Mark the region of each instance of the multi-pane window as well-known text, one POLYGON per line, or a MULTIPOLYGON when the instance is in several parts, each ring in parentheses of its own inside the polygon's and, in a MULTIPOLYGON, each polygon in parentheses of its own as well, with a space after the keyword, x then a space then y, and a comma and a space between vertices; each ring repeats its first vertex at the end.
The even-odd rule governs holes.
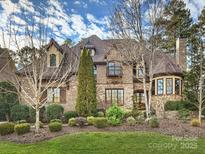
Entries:
POLYGON ((180 83, 181 85, 180 79, 175 79, 175 94, 180 95, 180 83))
POLYGON ((173 94, 173 79, 171 78, 167 78, 166 81, 166 94, 173 94))
POLYGON ((50 65, 51 67, 55 67, 56 65, 56 55, 55 54, 51 54, 50 57, 50 65))
POLYGON ((118 63, 113 62, 109 62, 108 65, 108 69, 107 67, 108 71, 107 69, 108 73, 107 71, 108 75, 109 76, 121 76, 122 74, 122 68, 120 64, 118 63))
POLYGON ((59 103, 60 101, 60 88, 48 88, 47 91, 47 101, 51 103, 59 103))
POLYGON ((144 93, 143 92, 140 92, 136 93, 136 98, 137 96, 136 101, 139 105, 140 104, 144 103, 144 93))
POLYGON ((106 89, 105 93, 105 97, 106 103, 111 104, 113 103, 117 103, 119 105, 123 105, 124 103, 124 90, 122 89, 106 89))
POLYGON ((163 79, 158 79, 157 82, 157 94, 159 95, 163 95, 164 87, 164 83, 163 79))

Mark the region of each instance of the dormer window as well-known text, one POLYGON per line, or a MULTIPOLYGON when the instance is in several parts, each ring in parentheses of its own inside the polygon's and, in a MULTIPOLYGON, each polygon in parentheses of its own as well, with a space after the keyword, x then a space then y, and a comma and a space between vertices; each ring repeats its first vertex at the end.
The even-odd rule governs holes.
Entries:
POLYGON ((50 57, 50 66, 52 67, 56 67, 56 55, 55 54, 51 54, 50 57))
POLYGON ((122 68, 120 64, 115 62, 109 62, 107 68, 107 76, 122 76, 122 68))

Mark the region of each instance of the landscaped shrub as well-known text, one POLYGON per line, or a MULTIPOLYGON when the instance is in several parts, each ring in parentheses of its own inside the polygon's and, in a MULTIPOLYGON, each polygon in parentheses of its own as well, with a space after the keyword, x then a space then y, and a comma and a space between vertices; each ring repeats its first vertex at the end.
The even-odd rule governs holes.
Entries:
POLYGON ((27 123, 26 120, 20 120, 16 122, 18 124, 27 123))
POLYGON ((27 133, 30 131, 30 124, 28 123, 23 123, 21 124, 16 124, 14 128, 14 131, 19 135, 27 133))
POLYGON ((29 118, 29 107, 27 105, 19 104, 14 106, 11 108, 11 117, 13 121, 24 120, 28 120, 29 118))
POLYGON ((105 116, 104 112, 100 111, 98 112, 97 113, 97 117, 104 117, 105 116))
POLYGON ((0 133, 1 135, 5 135, 10 134, 14 132, 14 128, 15 124, 10 122, 8 122, 0 124, 0 133))
POLYGON ((103 117, 97 117, 95 118, 94 119, 94 126, 98 128, 102 128, 106 127, 108 123, 107 118, 103 117))
POLYGON ((68 111, 64 113, 64 118, 63 122, 66 123, 68 123, 68 121, 70 118, 74 118, 78 116, 77 112, 75 111, 68 111))
POLYGON ((58 122, 53 122, 49 123, 49 130, 52 132, 57 132, 62 130, 62 123, 58 122))
POLYGON ((121 124, 124 116, 124 111, 119 107, 115 104, 114 104, 106 110, 106 116, 108 120, 108 123, 114 126, 121 124))
POLYGON ((71 126, 76 126, 76 119, 74 118, 70 118, 68 122, 68 125, 71 126))
POLYGON ((58 104, 52 104, 48 106, 47 105, 46 112, 47 120, 49 121, 53 119, 61 119, 63 114, 64 109, 63 106, 62 106, 58 104))
POLYGON ((62 123, 63 122, 59 119, 53 119, 49 122, 51 123, 56 122, 62 123))
POLYGON ((136 122, 136 124, 143 124, 145 121, 144 115, 139 115, 139 116, 135 118, 136 122))
POLYGON ((86 118, 82 117, 78 117, 74 119, 76 120, 76 125, 80 127, 84 127, 87 123, 87 122, 86 118))
MULTIPOLYGON (((35 123, 36 117, 36 113, 35 109, 34 109, 31 107, 29 107, 29 122, 31 123, 35 123)), ((46 122, 46 118, 45 111, 46 110, 45 107, 43 107, 40 109, 39 116, 40 121, 45 122, 46 122)))
POLYGON ((132 126, 136 124, 136 121, 134 117, 131 116, 127 118, 126 121, 128 125, 132 126))
POLYGON ((94 121, 95 117, 91 116, 87 117, 88 126, 89 125, 93 125, 94 123, 94 121))
POLYGON ((13 86, 14 85, 8 82, 0 82, 0 121, 6 121, 4 120, 10 121, 11 119, 10 114, 11 116, 11 108, 15 105, 19 104, 18 94, 17 96, 16 92, 17 92, 16 88, 13 86), (9 91, 14 91, 12 92, 7 92, 9 91))
POLYGON ((190 115, 190 111, 187 109, 182 109, 178 111, 179 115, 179 118, 185 122, 188 118, 190 115))
POLYGON ((159 121, 157 117, 154 116, 150 118, 149 121, 149 126, 153 128, 155 128, 159 127, 159 121))
POLYGON ((197 118, 193 118, 191 122, 191 125, 195 127, 199 127, 200 125, 200 123, 198 119, 197 118))
POLYGON ((165 111, 174 111, 184 109, 192 110, 196 110, 196 107, 191 103, 187 101, 179 100, 181 101, 167 101, 165 105, 165 111))

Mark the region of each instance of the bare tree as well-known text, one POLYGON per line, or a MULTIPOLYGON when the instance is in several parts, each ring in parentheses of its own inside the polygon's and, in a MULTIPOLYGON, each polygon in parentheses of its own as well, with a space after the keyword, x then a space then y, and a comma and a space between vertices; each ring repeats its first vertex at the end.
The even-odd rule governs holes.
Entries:
POLYGON ((41 108, 45 106, 48 102, 47 97, 44 97, 44 95, 50 87, 60 88, 61 86, 66 87, 70 79, 76 73, 74 73, 77 66, 77 62, 78 56, 74 54, 71 50, 65 51, 64 52, 60 46, 57 47, 61 55, 61 61, 59 65, 54 68, 50 68, 48 65, 48 45, 46 40, 48 40, 47 35, 47 23, 45 23, 43 27, 42 24, 36 23, 32 23, 32 25, 26 25, 21 28, 21 32, 23 28, 25 29, 24 34, 25 35, 21 37, 21 41, 19 38, 19 28, 14 25, 10 25, 11 27, 11 39, 16 46, 17 50, 13 53, 13 57, 16 63, 19 68, 16 73, 12 74, 12 82, 17 89, 17 92, 22 101, 29 105, 35 110, 36 114, 35 130, 37 134, 39 131, 39 112, 41 108), (22 44, 27 45, 22 48, 22 44))
POLYGON ((113 31, 113 35, 123 39, 122 46, 120 47, 122 56, 124 61, 126 61, 131 65, 141 65, 143 70, 143 76, 142 80, 144 92, 145 100, 146 114, 148 118, 150 116, 151 108, 151 101, 152 97, 151 97, 153 73, 153 59, 155 52, 159 51, 157 47, 158 47, 158 41, 157 37, 160 32, 160 27, 157 23, 158 19, 161 17, 163 10, 164 5, 162 0, 131 0, 127 1, 119 0, 119 4, 115 8, 111 21, 111 30, 113 31), (149 72, 147 72, 146 67, 145 58, 147 54, 149 58, 149 72), (149 82, 149 88, 145 85, 149 82), (148 90, 149 97, 148 98, 147 91, 148 90))

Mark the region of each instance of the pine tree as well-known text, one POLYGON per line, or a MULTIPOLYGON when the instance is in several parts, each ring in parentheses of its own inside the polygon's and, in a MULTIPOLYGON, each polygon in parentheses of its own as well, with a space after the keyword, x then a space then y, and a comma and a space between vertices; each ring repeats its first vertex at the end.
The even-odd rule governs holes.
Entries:
POLYGON ((190 30, 192 22, 192 18, 191 18, 189 9, 186 9, 186 4, 181 0, 171 0, 166 6, 164 12, 163 18, 159 19, 158 24, 162 25, 162 30, 163 28, 161 35, 161 46, 169 51, 174 49, 175 50, 176 39, 180 37, 183 38, 188 38, 190 35, 190 30))
POLYGON ((93 62, 89 52, 87 49, 83 49, 80 59, 80 61, 78 73, 78 80, 77 95, 76 110, 80 116, 85 116, 90 115, 96 111, 97 101, 96 100, 96 83, 94 75, 93 66, 93 62))

